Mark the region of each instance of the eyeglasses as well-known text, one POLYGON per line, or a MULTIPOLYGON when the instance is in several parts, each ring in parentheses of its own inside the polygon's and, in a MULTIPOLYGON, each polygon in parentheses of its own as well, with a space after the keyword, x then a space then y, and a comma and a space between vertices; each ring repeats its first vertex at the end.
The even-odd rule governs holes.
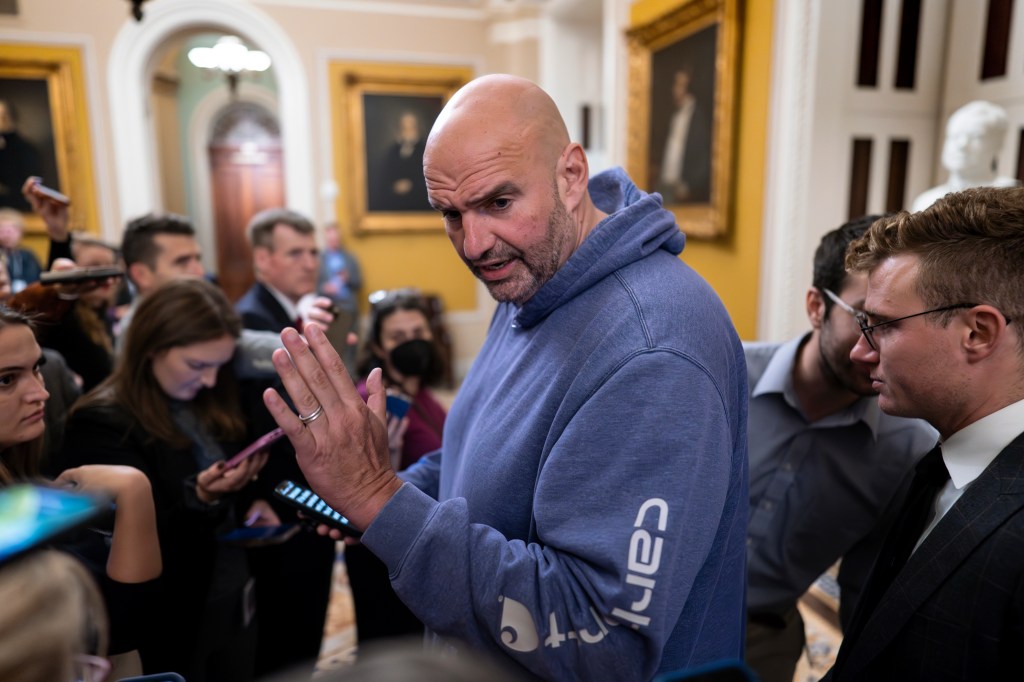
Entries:
POLYGON ((76 668, 76 682, 104 682, 109 674, 111 669, 111 664, 109 660, 102 657, 91 655, 81 654, 74 657, 76 668))
MULTIPOLYGON (((874 333, 877 328, 896 323, 911 318, 934 313, 958 309, 964 309, 973 308, 979 304, 974 303, 961 303, 932 309, 886 321, 877 323, 873 325, 868 324, 869 320, 866 313, 859 313, 856 318, 862 332, 868 344, 872 350, 878 350, 874 338, 874 333)), ((1008 324, 1009 318, 1005 318, 1008 324)))
POLYGON ((833 302, 846 312, 855 318, 859 315, 863 315, 863 312, 856 309, 844 301, 835 293, 828 289, 821 289, 833 302))

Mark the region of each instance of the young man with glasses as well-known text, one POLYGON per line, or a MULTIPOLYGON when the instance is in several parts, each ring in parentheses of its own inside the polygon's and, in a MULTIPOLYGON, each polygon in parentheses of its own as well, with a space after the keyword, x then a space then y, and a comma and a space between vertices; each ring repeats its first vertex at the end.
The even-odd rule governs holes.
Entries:
POLYGON ((796 603, 813 582, 840 558, 841 620, 845 624, 879 544, 878 521, 909 469, 935 442, 937 433, 922 421, 891 417, 880 412, 867 370, 851 362, 850 351, 861 335, 856 318, 864 299, 866 276, 846 274, 843 261, 847 245, 863 234, 878 216, 866 216, 826 233, 815 252, 813 281, 805 300, 811 331, 786 343, 745 343, 750 393, 748 435, 750 466, 750 519, 748 529, 748 595, 747 662, 765 682, 791 682, 804 645, 804 628, 796 603))
POLYGON ((867 234, 851 246, 846 263, 851 272, 867 277, 867 290, 860 318, 862 336, 851 353, 852 360, 869 372, 881 408, 889 414, 923 418, 938 430, 942 442, 919 464, 858 605, 830 676, 831 680, 988 680, 1019 679, 1024 666, 1024 347, 1019 321, 1024 313, 1024 189, 986 188, 950 194, 920 213, 902 213, 874 224, 867 234))

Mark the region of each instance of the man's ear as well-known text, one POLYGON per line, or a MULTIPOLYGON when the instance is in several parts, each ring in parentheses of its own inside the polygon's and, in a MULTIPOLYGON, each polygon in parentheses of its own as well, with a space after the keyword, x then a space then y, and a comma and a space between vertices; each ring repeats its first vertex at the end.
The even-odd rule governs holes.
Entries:
POLYGON ((824 323, 826 312, 826 306, 824 297, 820 291, 815 287, 810 287, 807 291, 805 298, 805 306, 808 319, 813 329, 819 329, 824 323))
POLYGON ((992 354, 996 349, 998 345, 1009 342, 1016 346, 1016 341, 1008 331, 1006 319, 1002 313, 992 306, 980 305, 966 313, 966 328, 963 339, 964 350, 974 359, 980 360, 992 354))
POLYGON ((563 202, 569 212, 573 211, 580 203, 587 192, 589 179, 589 167, 585 152, 579 143, 571 142, 563 151, 558 163, 558 170, 560 188, 563 193, 563 202))
POLYGON ((254 267, 257 274, 261 273, 265 268, 271 254, 269 248, 262 246, 254 246, 253 249, 254 267))
POLYGON ((129 277, 139 291, 149 291, 152 287, 154 274, 149 266, 141 262, 137 262, 128 266, 128 273, 129 277))

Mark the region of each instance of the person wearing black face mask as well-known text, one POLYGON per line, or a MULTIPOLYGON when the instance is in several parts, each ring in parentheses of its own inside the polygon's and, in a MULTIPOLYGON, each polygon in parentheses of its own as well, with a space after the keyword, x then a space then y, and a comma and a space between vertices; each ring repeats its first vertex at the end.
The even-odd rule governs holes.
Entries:
MULTIPOLYGON (((433 339, 427 305, 418 291, 410 289, 373 292, 369 298, 372 306, 370 324, 358 366, 360 381, 356 387, 365 400, 367 394, 364 380, 373 368, 381 367, 385 385, 389 392, 410 401, 411 406, 403 419, 389 418, 389 441, 394 469, 405 469, 423 456, 440 448, 446 412, 428 388, 442 375, 442 360, 433 339)), ((345 547, 345 560, 354 600, 359 642, 422 633, 423 626, 393 592, 385 565, 361 545, 350 544, 345 547)))
POLYGON ((398 289, 386 292, 376 292, 370 296, 372 307, 370 326, 358 367, 362 380, 357 387, 365 399, 365 378, 374 367, 381 367, 385 385, 391 393, 400 395, 412 403, 404 421, 392 420, 389 431, 393 463, 396 470, 405 469, 424 455, 439 448, 446 413, 428 388, 441 376, 441 359, 433 340, 426 303, 418 291, 411 289, 398 289))

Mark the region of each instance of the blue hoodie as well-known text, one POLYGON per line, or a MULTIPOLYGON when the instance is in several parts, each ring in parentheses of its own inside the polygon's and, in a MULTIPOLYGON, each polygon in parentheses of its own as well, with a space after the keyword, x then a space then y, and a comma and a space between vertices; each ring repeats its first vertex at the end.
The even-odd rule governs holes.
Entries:
POLYGON ((507 656, 537 676, 553 680, 649 680, 654 674, 742 656, 745 615, 745 533, 747 516, 746 377, 743 351, 723 305, 702 278, 677 258, 685 239, 657 196, 640 192, 619 168, 593 177, 589 188, 594 201, 609 217, 596 226, 566 263, 521 309, 509 303, 498 305, 488 336, 458 395, 445 426, 443 447, 403 474, 406 482, 365 532, 362 541, 388 565, 395 591, 434 633, 507 656))

